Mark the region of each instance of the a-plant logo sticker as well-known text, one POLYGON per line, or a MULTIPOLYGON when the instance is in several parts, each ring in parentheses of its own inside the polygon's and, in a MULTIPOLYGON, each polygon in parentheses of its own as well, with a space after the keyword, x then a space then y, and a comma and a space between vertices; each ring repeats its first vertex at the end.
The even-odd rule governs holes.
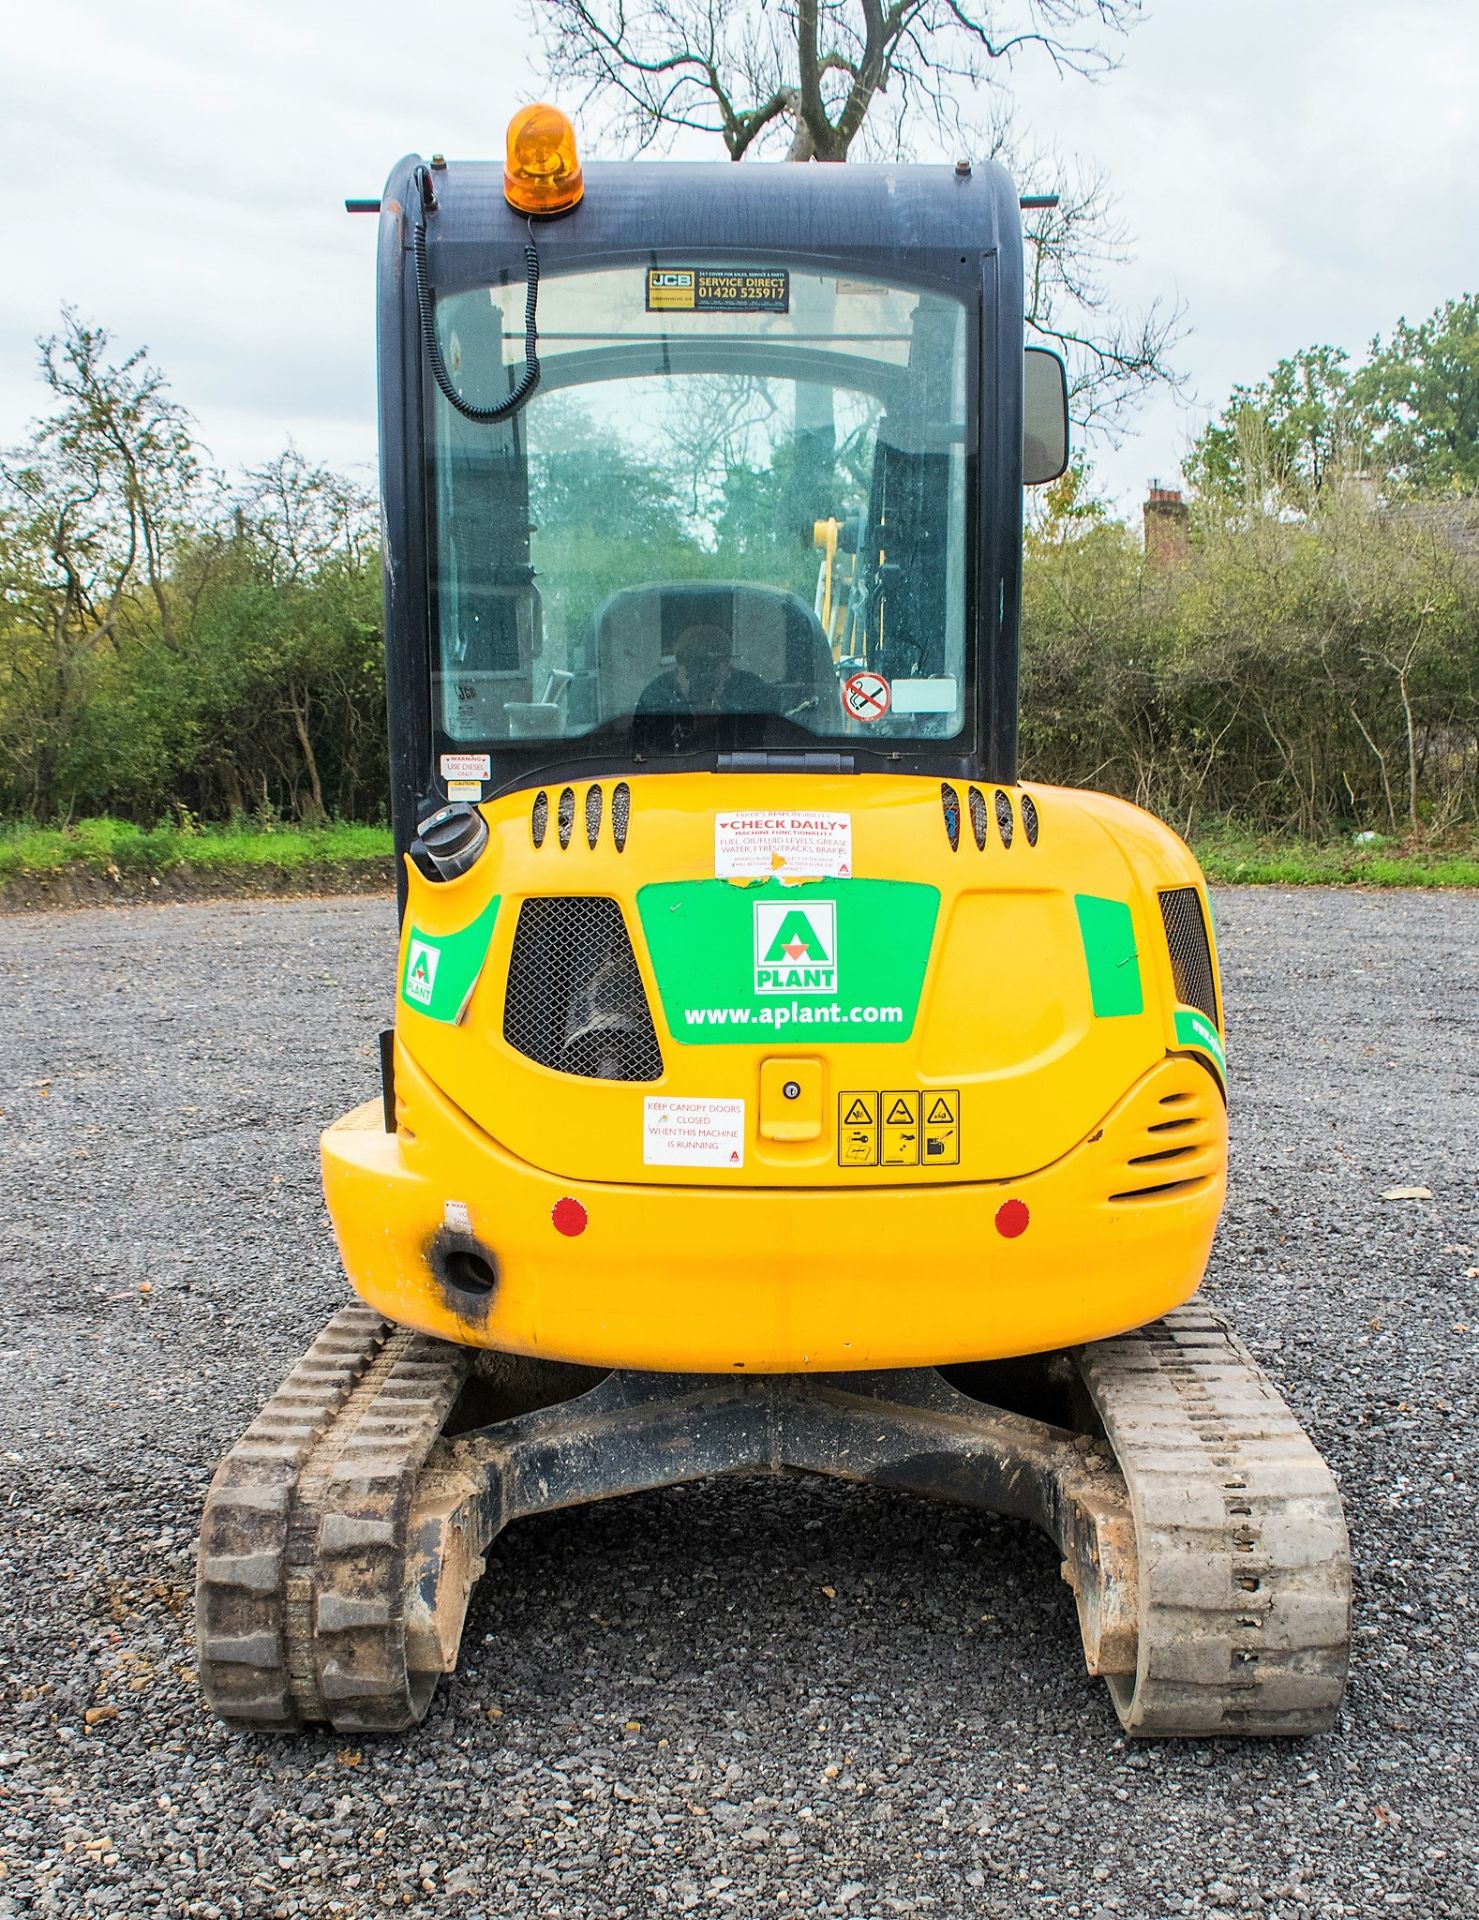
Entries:
POLYGON ((406 1000, 421 1006, 429 1006, 432 1001, 437 970, 441 957, 440 949, 419 938, 412 938, 408 951, 403 990, 406 1000))
POLYGON ((803 905, 789 901, 756 902, 754 908, 754 981, 756 994, 836 994, 837 985, 836 905, 832 901, 814 900, 803 905))

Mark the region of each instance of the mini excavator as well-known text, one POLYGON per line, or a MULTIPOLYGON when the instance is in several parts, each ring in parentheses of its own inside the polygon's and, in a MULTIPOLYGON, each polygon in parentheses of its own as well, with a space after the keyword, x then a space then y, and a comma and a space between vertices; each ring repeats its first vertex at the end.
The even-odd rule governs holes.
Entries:
POLYGON ((713 1475, 807 1471, 915 1491, 1030 1521, 1056 1544, 1092 1674, 1132 1735, 1295 1735, 1329 1727, 1344 1689, 1351 1599, 1347 1538, 1333 1478, 1268 1379, 1198 1292, 1226 1191, 1224 1013, 1203 876, 1173 832, 1123 801, 1019 778, 1017 673, 1023 491, 1064 471, 1068 413, 1062 361, 1024 342, 1020 200, 999 166, 580 164, 569 121, 536 105, 509 127, 507 166, 403 160, 378 204, 380 398, 392 807, 401 877, 395 1027, 382 1038, 382 1094, 328 1127, 321 1144, 326 1199, 353 1292, 218 1468, 203 1514, 198 1572, 199 1676, 212 1709, 240 1725, 398 1731, 418 1723, 456 1658, 469 1599, 499 1530, 524 1515, 713 1475))

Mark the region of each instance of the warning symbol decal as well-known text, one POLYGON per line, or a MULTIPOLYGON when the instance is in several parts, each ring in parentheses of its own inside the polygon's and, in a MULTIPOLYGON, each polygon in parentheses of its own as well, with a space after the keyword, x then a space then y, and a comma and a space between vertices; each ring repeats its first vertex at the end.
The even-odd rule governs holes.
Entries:
POLYGON ((838 1164, 844 1167, 958 1166, 960 1162, 960 1094, 958 1089, 931 1089, 923 1093, 912 1090, 847 1090, 838 1095, 838 1164))
POLYGON ((920 1160, 919 1093, 886 1091, 882 1096, 885 1114, 882 1136, 881 1164, 887 1166, 914 1165, 920 1160))
POLYGON ((924 1164, 937 1166, 958 1165, 960 1156, 959 1110, 960 1098, 958 1090, 934 1091, 923 1097, 926 1111, 922 1137, 922 1159, 924 1164))
POLYGON ((878 1160, 878 1094, 869 1090, 857 1092, 843 1092, 839 1094, 838 1162, 843 1166, 873 1166, 878 1160))

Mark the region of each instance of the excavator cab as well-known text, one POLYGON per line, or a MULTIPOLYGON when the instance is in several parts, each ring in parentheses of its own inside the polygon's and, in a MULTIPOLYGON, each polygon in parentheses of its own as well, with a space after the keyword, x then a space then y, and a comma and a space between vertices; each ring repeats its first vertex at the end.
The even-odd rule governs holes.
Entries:
POLYGON ((1068 416, 1062 362, 1024 344, 1018 195, 1001 168, 599 165, 579 173, 563 133, 522 169, 515 122, 508 167, 403 161, 380 210, 381 429, 393 818, 401 867, 395 1025, 384 1041, 382 1093, 324 1133, 325 1195, 355 1293, 219 1471, 202 1524, 200 1672, 219 1712, 255 1724, 398 1728, 418 1720, 455 1655, 470 1592, 497 1531, 521 1514, 718 1472, 800 1469, 883 1482, 1030 1518, 1058 1542, 1089 1666, 1133 1733, 1291 1733, 1327 1725, 1342 1691, 1350 1589, 1343 1524, 1331 1478, 1264 1376, 1196 1294, 1225 1194, 1227 1131, 1222 1007, 1207 892, 1191 854, 1159 821, 1120 801, 1018 778, 1017 678, 1023 488, 1064 470, 1068 416))
POLYGON ((1014 191, 999 170, 894 169, 887 227, 879 229, 873 174, 839 174, 819 200, 813 174, 678 167, 592 167, 582 203, 538 232, 538 383, 524 405, 489 421, 525 369, 526 222, 504 202, 496 170, 409 164, 398 186, 428 231, 437 276, 431 325, 448 392, 424 391, 423 312, 403 234, 382 240, 383 433, 398 824, 407 837, 418 803, 438 797, 475 802, 534 785, 637 773, 816 770, 820 755, 839 770, 1010 779, 1015 775, 1015 638, 1022 482, 1054 478, 1067 460, 1066 386, 1057 356, 1022 346, 1020 264, 1014 191))

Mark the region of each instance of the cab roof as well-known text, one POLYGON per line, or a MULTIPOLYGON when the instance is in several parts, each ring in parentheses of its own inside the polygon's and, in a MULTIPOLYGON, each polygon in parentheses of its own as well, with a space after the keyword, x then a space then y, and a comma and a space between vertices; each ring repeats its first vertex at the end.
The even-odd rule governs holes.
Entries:
MULTIPOLYGON (((892 276, 958 285, 965 277, 977 284, 981 254, 1020 245, 1017 193, 1007 173, 992 161, 973 165, 968 173, 943 165, 625 162, 587 164, 585 198, 568 214, 532 222, 544 272, 556 273, 587 265, 678 253, 699 261, 737 255, 886 266, 892 276)), ((505 203, 501 163, 453 161, 428 173, 438 204, 428 223, 433 280, 447 292, 495 279, 519 255, 531 223, 505 203)), ((410 155, 391 172, 382 207, 409 234, 409 223, 397 217, 416 208, 415 172, 426 163, 410 155)))

